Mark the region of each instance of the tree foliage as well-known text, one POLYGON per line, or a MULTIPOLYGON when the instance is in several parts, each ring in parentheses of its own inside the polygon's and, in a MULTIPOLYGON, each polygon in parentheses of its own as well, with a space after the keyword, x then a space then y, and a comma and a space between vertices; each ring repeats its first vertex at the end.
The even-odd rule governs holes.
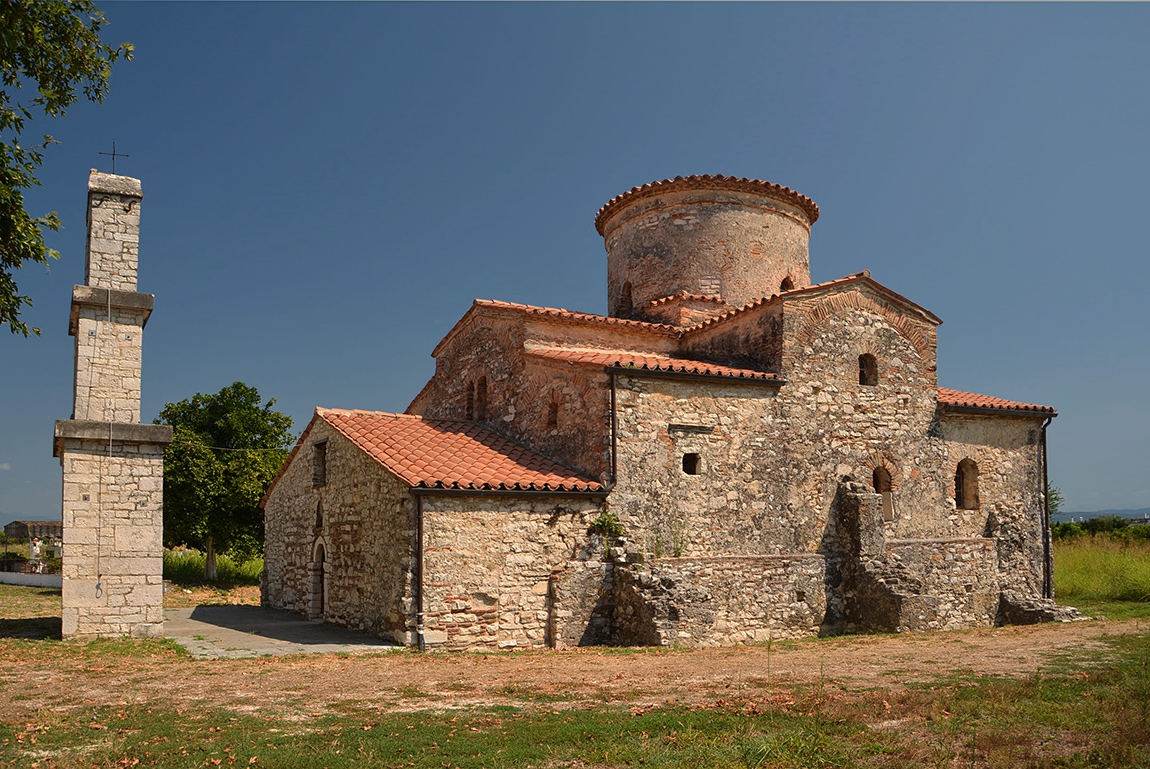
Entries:
POLYGON ((203 549, 208 555, 205 578, 215 580, 215 552, 230 552, 242 558, 259 553, 263 543, 263 515, 259 502, 286 459, 293 439, 291 418, 273 409, 275 398, 262 404, 258 390, 239 381, 212 395, 201 395, 166 405, 154 422, 173 426, 173 441, 164 452, 164 538, 166 546, 187 545, 203 549))
POLYGON ((44 230, 58 231, 61 223, 55 211, 36 218, 26 213, 22 191, 41 184, 35 175, 42 162, 42 151, 55 141, 49 134, 26 145, 19 142, 27 121, 38 112, 49 118, 61 117, 80 95, 98 104, 106 97, 112 64, 120 58, 131 59, 133 48, 128 42, 115 47, 104 44, 99 35, 107 20, 91 0, 0 0, 0 324, 7 323, 12 333, 39 334, 39 328, 30 328, 19 318, 23 308, 33 305, 29 297, 20 295, 13 273, 27 262, 47 265, 60 254, 44 245, 44 230))

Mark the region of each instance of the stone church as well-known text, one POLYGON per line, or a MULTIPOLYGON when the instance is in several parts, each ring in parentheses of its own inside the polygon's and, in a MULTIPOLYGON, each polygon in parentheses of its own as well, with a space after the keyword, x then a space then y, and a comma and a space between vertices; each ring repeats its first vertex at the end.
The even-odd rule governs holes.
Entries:
POLYGON ((478 299, 433 351, 435 374, 403 414, 318 408, 266 498, 265 604, 424 648, 496 648, 603 644, 712 646, 832 633, 947 629, 1066 618, 1072 611, 1054 605, 1045 489, 1046 431, 1055 409, 939 387, 936 374, 937 315, 876 282, 867 271, 812 286, 807 242, 820 211, 812 200, 786 187, 755 180, 704 174, 638 186, 606 203, 594 221, 607 246, 609 316, 478 299))

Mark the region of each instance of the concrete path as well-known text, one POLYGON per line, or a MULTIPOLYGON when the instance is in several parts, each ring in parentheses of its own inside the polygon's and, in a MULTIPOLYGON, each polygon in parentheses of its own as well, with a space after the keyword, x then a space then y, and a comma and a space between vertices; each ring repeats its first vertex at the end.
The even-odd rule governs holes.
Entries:
POLYGON ((313 622, 294 614, 256 606, 225 605, 165 610, 165 635, 184 647, 197 658, 235 658, 290 654, 378 652, 403 649, 400 645, 327 624, 313 622))

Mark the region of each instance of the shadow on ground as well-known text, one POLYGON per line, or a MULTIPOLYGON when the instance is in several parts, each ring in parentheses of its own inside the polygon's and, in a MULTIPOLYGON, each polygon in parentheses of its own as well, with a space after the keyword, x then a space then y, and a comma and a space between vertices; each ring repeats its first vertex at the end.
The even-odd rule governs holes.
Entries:
POLYGON ((0 619, 0 638, 40 640, 60 640, 62 636, 62 625, 61 618, 49 616, 19 619, 0 619))
POLYGON ((237 605, 201 606, 192 609, 169 609, 165 611, 165 635, 180 644, 196 657, 242 657, 291 654, 384 651, 400 648, 395 643, 324 623, 310 621, 298 615, 257 606, 237 605))

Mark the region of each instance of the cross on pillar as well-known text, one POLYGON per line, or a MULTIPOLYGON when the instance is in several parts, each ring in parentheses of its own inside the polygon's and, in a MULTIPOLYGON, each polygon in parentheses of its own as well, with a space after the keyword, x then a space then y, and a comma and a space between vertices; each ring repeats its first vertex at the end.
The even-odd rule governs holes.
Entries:
POLYGON ((100 155, 111 156, 112 160, 112 174, 116 175, 116 157, 130 157, 130 155, 125 153, 118 153, 116 149, 116 143, 113 139, 113 145, 112 152, 110 153, 99 152, 100 155))

